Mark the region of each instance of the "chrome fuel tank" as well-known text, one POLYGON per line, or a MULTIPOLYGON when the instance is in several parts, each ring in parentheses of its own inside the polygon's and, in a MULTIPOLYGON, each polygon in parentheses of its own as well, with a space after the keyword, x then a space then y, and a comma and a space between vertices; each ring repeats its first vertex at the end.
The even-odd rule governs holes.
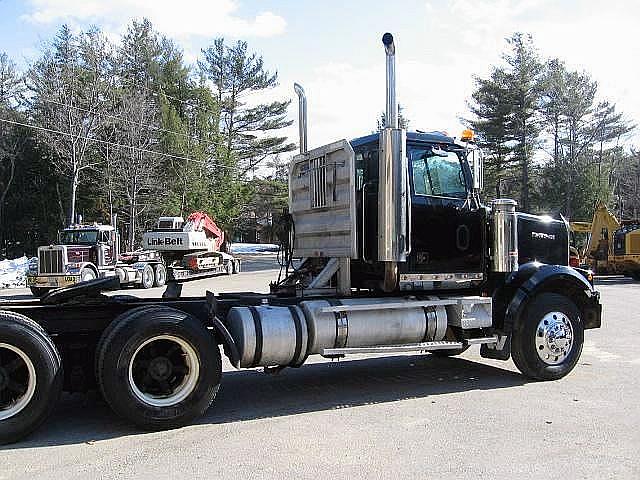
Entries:
POLYGON ((367 298, 363 299, 334 299, 303 301, 297 306, 267 306, 235 307, 231 308, 225 322, 239 350, 241 367, 270 366, 300 366, 310 354, 322 354, 324 349, 334 348, 391 345, 397 345, 442 340, 445 336, 447 325, 447 311, 443 305, 426 305, 409 298, 367 298))
POLYGON ((296 306, 287 307, 271 306, 253 306, 251 307, 237 307, 231 308, 227 317, 227 326, 239 350, 241 359, 240 363, 241 367, 288 365, 294 365, 302 364, 307 355, 308 331, 304 315, 301 309, 296 306))
POLYGON ((411 301, 403 298, 380 298, 378 299, 352 299, 305 301, 300 304, 308 321, 309 335, 309 354, 321 354, 324 348, 382 345, 391 345, 440 340, 444 337, 448 325, 444 307, 422 307, 404 308, 400 305, 411 301), (399 308, 385 308, 396 304, 399 308))

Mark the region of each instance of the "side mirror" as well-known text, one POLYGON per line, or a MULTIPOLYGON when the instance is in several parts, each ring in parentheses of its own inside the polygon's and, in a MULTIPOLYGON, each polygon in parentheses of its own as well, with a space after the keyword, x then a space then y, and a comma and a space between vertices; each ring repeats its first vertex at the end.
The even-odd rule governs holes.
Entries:
POLYGON ((473 180, 473 189, 479 192, 483 190, 483 158, 482 153, 480 149, 473 149, 469 151, 468 156, 469 162, 471 165, 473 180))

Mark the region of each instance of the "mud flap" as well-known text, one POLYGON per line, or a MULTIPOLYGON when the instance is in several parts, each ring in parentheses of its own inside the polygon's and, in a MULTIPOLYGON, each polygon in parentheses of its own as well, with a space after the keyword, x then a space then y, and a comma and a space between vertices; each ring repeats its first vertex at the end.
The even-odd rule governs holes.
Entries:
POLYGON ((511 353, 511 334, 499 336, 499 341, 495 344, 482 344, 480 349, 480 353, 481 357, 486 358, 501 360, 509 360, 511 353))

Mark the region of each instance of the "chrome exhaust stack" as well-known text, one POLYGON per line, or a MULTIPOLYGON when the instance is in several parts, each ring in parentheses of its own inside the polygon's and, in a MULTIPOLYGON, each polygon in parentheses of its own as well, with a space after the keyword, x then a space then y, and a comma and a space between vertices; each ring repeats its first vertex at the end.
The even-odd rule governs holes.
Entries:
POLYGON ((294 89, 299 98, 299 107, 298 111, 299 115, 299 119, 298 123, 299 127, 299 143, 300 153, 303 154, 307 152, 307 102, 305 93, 303 87, 297 83, 294 83, 294 89))
POLYGON ((396 99, 395 59, 395 46, 393 36, 389 33, 385 33, 382 38, 382 41, 385 49, 386 57, 386 104, 385 127, 394 128, 394 129, 398 128, 397 108, 396 99))
POLYGON ((393 37, 390 33, 385 33, 382 38, 386 56, 386 105, 385 128, 380 132, 379 145, 378 225, 378 261, 385 263, 385 271, 383 284, 383 291, 392 291, 397 288, 398 280, 397 262, 405 262, 409 252, 410 242, 407 232, 407 213, 408 209, 407 184, 408 167, 405 153, 406 131, 398 127, 398 111, 396 97, 395 48, 393 37))

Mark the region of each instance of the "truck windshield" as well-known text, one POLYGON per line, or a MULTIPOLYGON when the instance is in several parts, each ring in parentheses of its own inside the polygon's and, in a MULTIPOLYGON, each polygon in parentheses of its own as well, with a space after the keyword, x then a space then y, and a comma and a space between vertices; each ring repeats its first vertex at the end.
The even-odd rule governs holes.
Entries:
POLYGON ((430 148, 409 148, 409 159, 412 165, 414 193, 418 195, 423 195, 461 198, 466 198, 467 194, 460 159, 455 152, 440 150, 434 150, 430 148))
POLYGON ((96 245, 98 238, 98 230, 64 230, 61 235, 61 243, 64 245, 96 245))

